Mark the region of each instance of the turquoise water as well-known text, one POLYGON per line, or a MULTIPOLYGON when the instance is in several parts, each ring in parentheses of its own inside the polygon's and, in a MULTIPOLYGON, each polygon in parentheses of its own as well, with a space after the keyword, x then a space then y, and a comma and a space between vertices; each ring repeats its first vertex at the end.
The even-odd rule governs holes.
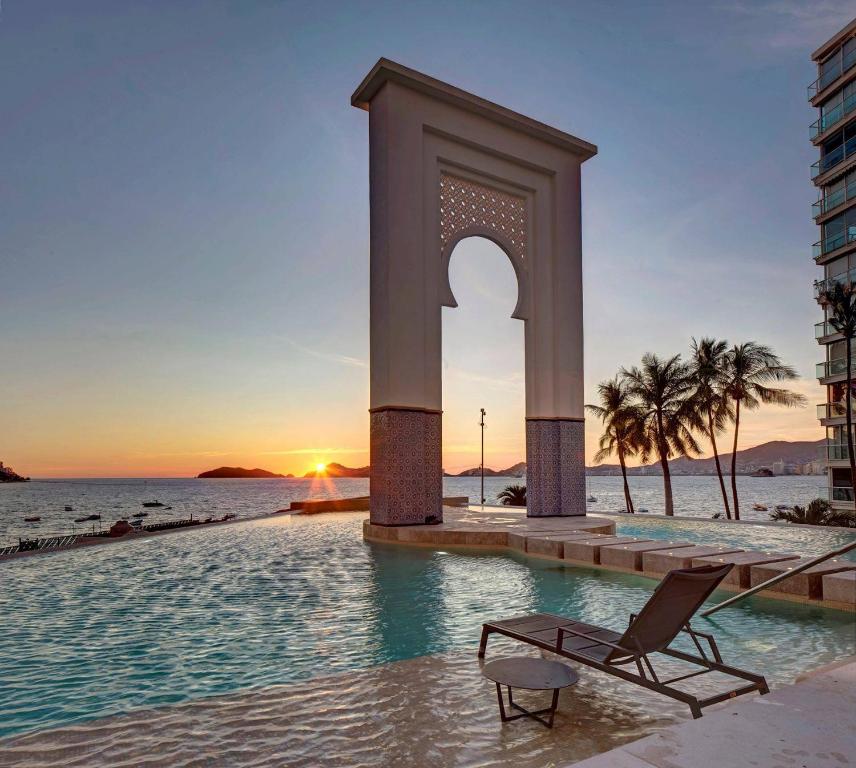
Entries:
MULTIPOLYGON (((0 609, 5 621, 0 649, 0 736, 182 701, 459 649, 476 649, 482 621, 530 611, 551 611, 577 616, 586 621, 620 629, 651 593, 652 581, 506 554, 447 552, 366 544, 361 537, 361 515, 341 515, 253 522, 0 563, 0 609)), ((773 683, 790 682, 801 671, 855 652, 853 615, 758 598, 697 624, 716 633, 728 661, 765 673, 773 683)))
MULTIPOLYGON (((657 540, 679 541, 703 545, 732 546, 745 550, 755 550, 797 554, 802 556, 815 557, 838 548, 856 540, 856 530, 834 529, 776 524, 753 525, 706 521, 670 520, 661 517, 649 518, 639 515, 631 516, 623 515, 609 518, 616 521, 617 534, 657 540)), ((856 561, 856 549, 844 554, 842 558, 856 561)))

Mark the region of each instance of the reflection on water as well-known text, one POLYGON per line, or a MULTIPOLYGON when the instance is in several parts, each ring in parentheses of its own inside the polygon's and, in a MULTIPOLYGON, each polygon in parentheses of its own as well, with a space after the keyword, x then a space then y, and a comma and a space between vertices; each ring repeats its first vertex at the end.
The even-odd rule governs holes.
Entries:
MULTIPOLYGON (((363 543, 358 514, 270 520, 4 562, 0 614, 16 618, 5 626, 0 652, 0 702, 4 702, 0 733, 10 733, 263 686, 279 684, 431 654, 476 647, 482 621, 532 611, 551 611, 620 629, 649 596, 653 582, 629 575, 561 566, 520 555, 448 552, 363 543)), ((766 673, 773 682, 791 681, 801 671, 854 652, 852 615, 755 597, 700 624, 717 629, 727 661, 766 673), (776 655, 765 649, 775 641, 776 655)))

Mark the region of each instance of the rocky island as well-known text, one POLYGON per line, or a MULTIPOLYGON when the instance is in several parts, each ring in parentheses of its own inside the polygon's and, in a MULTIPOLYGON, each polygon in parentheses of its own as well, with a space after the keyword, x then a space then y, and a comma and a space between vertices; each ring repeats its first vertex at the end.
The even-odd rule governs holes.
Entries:
POLYGON ((200 473, 196 478, 290 478, 295 477, 291 474, 284 475, 270 472, 259 468, 247 469, 240 467, 224 467, 226 466, 200 473))
POLYGON ((4 466, 3 462, 0 462, 0 483, 19 482, 26 482, 30 480, 30 478, 21 476, 14 472, 11 468, 4 466))

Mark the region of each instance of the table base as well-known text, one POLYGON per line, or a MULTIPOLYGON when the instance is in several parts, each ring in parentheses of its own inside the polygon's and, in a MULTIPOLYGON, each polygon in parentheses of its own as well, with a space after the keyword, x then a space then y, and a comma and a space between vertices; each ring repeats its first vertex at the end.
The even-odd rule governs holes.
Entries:
POLYGON ((555 713, 557 709, 560 689, 553 689, 552 700, 550 707, 533 711, 528 710, 513 701, 512 687, 507 686, 508 696, 508 703, 511 708, 518 710, 521 714, 507 715, 502 692, 502 688, 499 683, 495 683, 497 691, 500 713, 502 722, 507 722, 521 718, 526 717, 536 720, 547 728, 552 728, 554 720, 555 713), (549 713, 549 718, 546 720, 540 716, 549 713))

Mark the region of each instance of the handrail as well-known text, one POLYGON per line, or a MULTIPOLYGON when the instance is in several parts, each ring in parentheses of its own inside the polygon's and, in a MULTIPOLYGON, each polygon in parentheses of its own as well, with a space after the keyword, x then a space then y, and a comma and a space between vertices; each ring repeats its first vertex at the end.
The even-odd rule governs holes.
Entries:
POLYGON ((699 615, 706 617, 719 610, 735 603, 787 578, 798 574, 833 557, 844 554, 856 548, 856 540, 855 540, 837 549, 821 555, 786 572, 779 574, 756 586, 746 591, 732 597, 704 611, 699 615))

